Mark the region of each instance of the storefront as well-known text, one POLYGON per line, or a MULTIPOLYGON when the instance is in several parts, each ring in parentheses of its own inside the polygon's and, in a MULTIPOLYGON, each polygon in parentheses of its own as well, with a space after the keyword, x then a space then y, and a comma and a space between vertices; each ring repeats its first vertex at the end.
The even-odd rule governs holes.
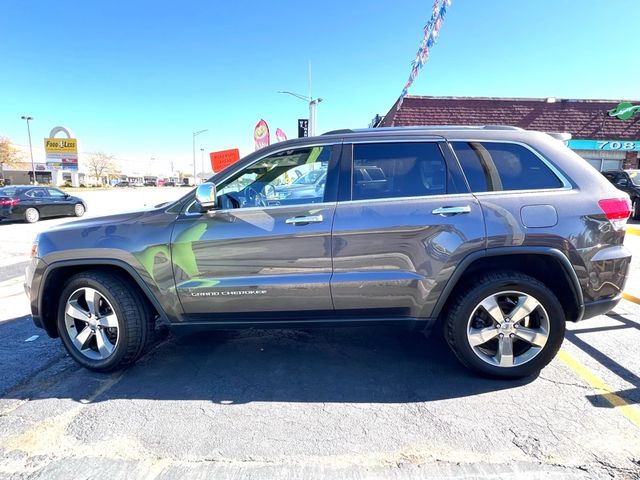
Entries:
MULTIPOLYGON (((62 186, 67 185, 76 187, 84 182, 84 174, 77 172, 71 172, 60 170, 51 170, 43 163, 35 163, 35 179, 37 184, 62 186)), ((4 166, 1 176, 5 184, 20 185, 27 185, 33 182, 33 173, 30 162, 20 162, 12 167, 4 166)))
POLYGON ((436 125, 510 125, 532 130, 570 133, 572 137, 568 146, 599 170, 608 170, 638 168, 640 155, 640 101, 543 98, 440 97, 407 96, 392 107, 385 117, 375 119, 373 127, 436 125))

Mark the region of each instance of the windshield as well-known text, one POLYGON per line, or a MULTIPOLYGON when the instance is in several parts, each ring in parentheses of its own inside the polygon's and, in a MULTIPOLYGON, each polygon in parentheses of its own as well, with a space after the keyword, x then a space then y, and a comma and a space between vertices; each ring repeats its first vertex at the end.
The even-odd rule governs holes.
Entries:
POLYGON ((629 170, 628 173, 630 178, 632 182, 635 186, 640 186, 640 170, 629 170))

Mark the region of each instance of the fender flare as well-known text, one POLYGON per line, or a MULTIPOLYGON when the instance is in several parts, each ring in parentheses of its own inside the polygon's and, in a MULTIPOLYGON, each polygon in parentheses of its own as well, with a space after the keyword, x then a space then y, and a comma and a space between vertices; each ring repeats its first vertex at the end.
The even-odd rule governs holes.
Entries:
MULTIPOLYGON (((48 278, 53 272, 61 268, 82 266, 90 268, 93 266, 98 266, 102 265, 116 267, 126 271, 134 282, 141 290, 145 296, 151 303, 160 317, 159 322, 167 324, 171 323, 168 316, 153 292, 135 269, 127 263, 121 260, 115 259, 94 258, 92 259, 78 259, 57 261, 47 265, 42 275, 38 297, 38 308, 41 317, 43 312, 44 295, 41 294, 47 284, 48 278)), ((48 331, 45 323, 43 322, 45 329, 48 331)))
POLYGON ((585 308, 583 295, 577 275, 571 263, 565 254, 555 248, 538 246, 527 246, 523 247, 500 247, 483 250, 472 253, 465 257, 458 265, 446 284, 443 290, 440 294, 433 310, 432 317, 435 318, 439 317, 451 293, 469 266, 478 259, 495 256, 516 255, 544 255, 552 257, 559 261, 572 287, 573 293, 577 301, 578 309, 576 321, 581 320, 584 314, 585 308))

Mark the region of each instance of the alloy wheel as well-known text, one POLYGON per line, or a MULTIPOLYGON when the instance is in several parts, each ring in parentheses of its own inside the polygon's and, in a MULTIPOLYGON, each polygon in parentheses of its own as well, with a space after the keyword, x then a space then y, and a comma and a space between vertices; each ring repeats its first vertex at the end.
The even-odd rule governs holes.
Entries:
POLYGON ((118 343, 119 337, 119 322, 116 314, 111 304, 102 293, 92 288, 84 287, 73 292, 66 302, 65 311, 65 325, 71 342, 76 350, 89 359, 94 360, 104 360, 112 355, 118 343))
POLYGON ((39 217, 39 212, 34 208, 29 208, 25 211, 25 215, 27 222, 32 223, 34 223, 38 221, 39 217))
POLYGON ((503 291, 488 296, 475 307, 468 321, 467 330, 467 339, 474 353, 483 361, 493 366, 509 368, 529 362, 541 352, 548 340, 550 326, 548 314, 540 302, 531 295, 517 291, 503 291))

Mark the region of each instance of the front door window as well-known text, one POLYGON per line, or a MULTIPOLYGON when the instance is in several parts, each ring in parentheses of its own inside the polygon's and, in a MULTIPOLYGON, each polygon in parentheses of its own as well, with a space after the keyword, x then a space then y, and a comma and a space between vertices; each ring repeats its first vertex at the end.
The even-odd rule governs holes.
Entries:
POLYGON ((321 203, 324 199, 326 180, 326 173, 331 151, 331 146, 316 146, 280 152, 267 157, 246 168, 221 184, 218 189, 219 206, 224 209, 291 205, 311 203, 321 203))

